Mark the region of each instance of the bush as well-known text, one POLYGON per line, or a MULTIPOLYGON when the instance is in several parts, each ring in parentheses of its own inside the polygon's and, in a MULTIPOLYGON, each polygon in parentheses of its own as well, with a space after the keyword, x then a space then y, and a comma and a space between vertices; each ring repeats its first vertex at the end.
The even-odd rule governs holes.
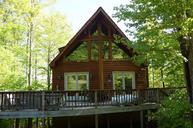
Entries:
POLYGON ((186 91, 184 90, 179 90, 174 93, 169 97, 163 101, 160 108, 156 114, 156 116, 158 123, 158 128, 193 128, 193 127, 190 116, 191 114, 191 107, 189 104, 186 91))

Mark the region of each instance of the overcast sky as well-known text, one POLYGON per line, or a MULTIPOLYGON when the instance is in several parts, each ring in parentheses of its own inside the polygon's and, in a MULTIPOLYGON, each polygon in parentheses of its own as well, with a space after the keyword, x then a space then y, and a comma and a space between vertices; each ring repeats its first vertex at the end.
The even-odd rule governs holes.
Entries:
MULTIPOLYGON (((112 18, 112 14, 116 13, 115 12, 113 9, 113 7, 118 6, 122 4, 126 4, 129 0, 57 0, 56 4, 53 5, 50 10, 55 10, 65 14, 72 28, 74 33, 76 33, 84 24, 93 14, 99 7, 101 7, 106 11, 108 15, 112 18)), ((113 19, 122 30, 124 33, 125 29, 125 25, 122 23, 117 23, 117 19, 113 19)))

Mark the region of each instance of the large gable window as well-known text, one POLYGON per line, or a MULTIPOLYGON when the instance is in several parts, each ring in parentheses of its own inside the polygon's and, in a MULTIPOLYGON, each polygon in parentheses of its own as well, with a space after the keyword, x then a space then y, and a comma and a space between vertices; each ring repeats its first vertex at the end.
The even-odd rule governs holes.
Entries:
POLYGON ((112 58, 115 60, 125 60, 129 59, 129 56, 120 48, 114 43, 112 43, 112 58))
POLYGON ((118 90, 122 90, 127 89, 125 90, 131 89, 135 89, 135 73, 133 72, 126 72, 116 71, 118 72, 113 72, 113 89, 118 90))
POLYGON ((88 90, 89 86, 89 73, 85 72, 81 72, 83 73, 65 73, 64 75, 65 79, 64 77, 65 81, 65 90, 71 91, 74 90, 88 90))
POLYGON ((91 59, 94 60, 98 60, 98 54, 99 56, 98 51, 99 53, 98 46, 98 42, 94 41, 93 41, 91 45, 92 45, 91 52, 91 59))
POLYGON ((65 60, 70 61, 84 61, 88 60, 88 53, 87 42, 81 42, 79 47, 74 50, 69 56, 67 56, 65 60))

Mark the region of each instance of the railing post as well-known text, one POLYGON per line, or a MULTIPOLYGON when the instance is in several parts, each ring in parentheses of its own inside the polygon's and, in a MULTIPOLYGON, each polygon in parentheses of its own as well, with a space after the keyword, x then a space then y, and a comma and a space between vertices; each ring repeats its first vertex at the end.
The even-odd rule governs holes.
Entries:
POLYGON ((45 109, 45 92, 43 90, 42 95, 42 111, 46 110, 45 109))
POLYGON ((158 104, 160 100, 159 99, 159 88, 157 88, 156 91, 156 98, 158 104))
POLYGON ((96 109, 98 105, 97 100, 97 92, 96 90, 94 94, 95 98, 95 107, 96 109))

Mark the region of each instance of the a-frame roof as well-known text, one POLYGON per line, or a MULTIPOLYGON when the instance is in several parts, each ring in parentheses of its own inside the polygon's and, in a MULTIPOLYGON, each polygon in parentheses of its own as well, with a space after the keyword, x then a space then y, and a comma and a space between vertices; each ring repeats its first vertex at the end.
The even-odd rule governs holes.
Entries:
POLYGON ((50 64, 51 67, 54 67, 56 62, 57 62, 62 55, 66 52, 69 47, 71 47, 71 44, 72 46, 74 42, 75 44, 75 40, 85 31, 88 26, 94 22, 98 15, 102 15, 111 25, 119 34, 122 37, 127 39, 127 37, 115 23, 110 17, 102 8, 103 7, 99 7, 97 10, 91 17, 83 26, 75 35, 67 44, 65 47, 59 48, 60 52, 53 60, 50 64))

